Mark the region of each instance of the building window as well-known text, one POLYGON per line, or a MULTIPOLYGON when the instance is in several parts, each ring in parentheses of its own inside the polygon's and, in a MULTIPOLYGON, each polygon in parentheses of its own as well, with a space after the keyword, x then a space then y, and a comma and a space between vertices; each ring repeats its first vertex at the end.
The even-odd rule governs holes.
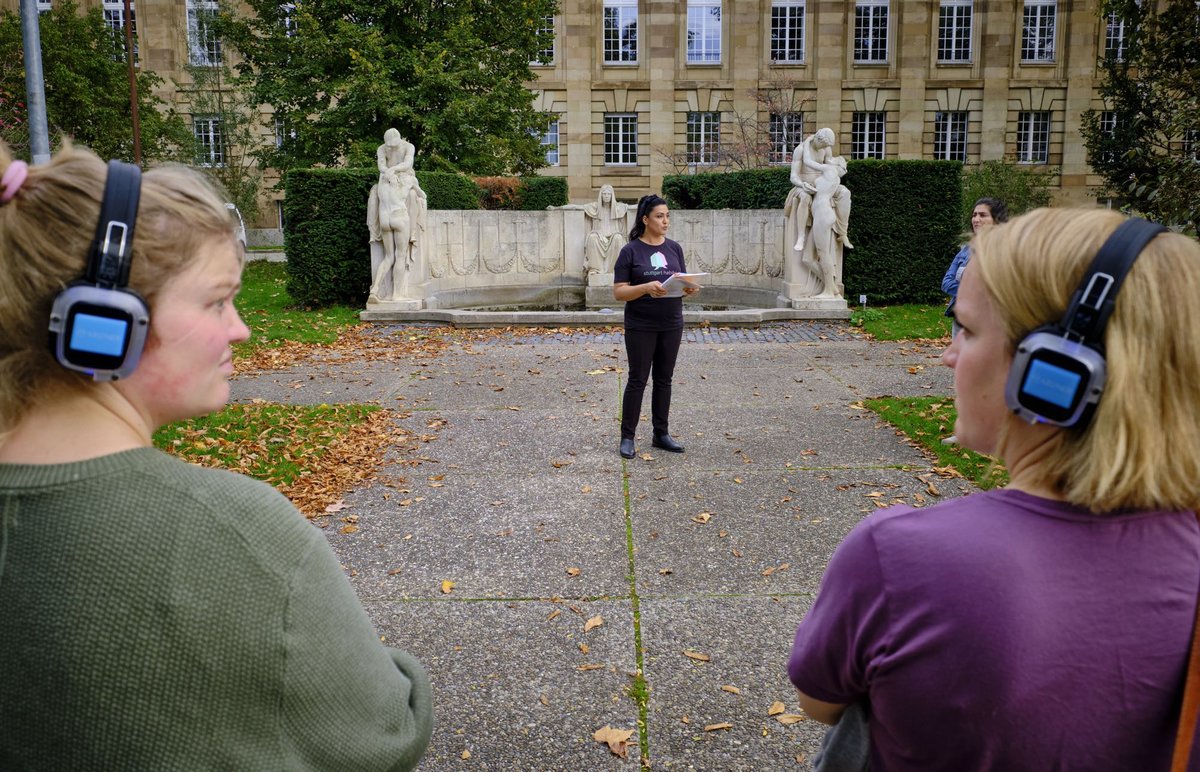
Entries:
MULTIPOLYGON (((1115 136, 1117 125, 1117 115, 1116 111, 1107 110, 1100 112, 1099 123, 1099 128, 1104 138, 1111 141, 1115 136)), ((1111 163, 1115 161, 1116 155, 1115 151, 1111 149, 1105 149, 1100 152, 1100 160, 1107 163, 1111 163)))
POLYGON ((1049 160, 1050 113, 1046 111, 1023 111, 1019 113, 1017 132, 1017 159, 1019 163, 1030 164, 1046 164, 1049 160))
POLYGON ((549 122, 547 131, 541 136, 541 144, 545 152, 545 161, 548 166, 558 166, 560 162, 559 153, 559 120, 554 120, 549 122))
POLYGON ((854 62, 859 63, 885 63, 888 59, 888 11, 888 0, 856 0, 855 7, 854 46, 854 62))
POLYGON ((37 10, 39 14, 47 12, 51 10, 52 6, 51 0, 37 0, 36 5, 37 10))
POLYGON ((720 135, 720 112, 688 112, 687 116, 686 131, 686 159, 688 164, 714 164, 718 162, 720 135))
POLYGON ((535 60, 530 62, 531 65, 540 66, 544 66, 553 64, 555 57, 555 38, 554 15, 543 16, 542 22, 537 31, 538 36, 545 40, 546 46, 538 50, 535 60))
POLYGON ((225 155, 220 116, 195 116, 193 120, 193 130, 196 141, 196 165, 209 167, 225 165, 225 155))
POLYGON ((637 143, 637 114, 606 114, 604 118, 605 137, 604 142, 604 164, 609 165, 636 165, 638 148, 637 143))
POLYGON ((287 37, 294 36, 296 29, 296 7, 294 3, 289 2, 280 4, 280 14, 281 24, 287 37))
POLYGON ((1056 0, 1024 0, 1021 58, 1023 62, 1053 62, 1055 58, 1056 14, 1056 0))
POLYGON ((852 122, 851 155, 852 159, 884 158, 885 148, 885 113, 880 111, 854 112, 852 122))
POLYGON ((190 64, 199 67, 211 67, 220 65, 222 44, 213 27, 218 15, 218 3, 214 0, 187 0, 186 5, 190 64))
MULTIPOLYGON (((123 0, 103 0, 102 12, 105 23, 119 34, 121 50, 125 51, 124 6, 123 0)), ((134 49, 133 53, 134 63, 138 63, 139 57, 138 34, 136 20, 136 5, 130 0, 130 27, 134 49)))
POLYGON ((280 230, 284 230, 284 202, 281 200, 275 200, 277 219, 277 226, 280 230))
POLYGON ((1181 145, 1181 149, 1183 157, 1196 161, 1200 161, 1200 129, 1191 128, 1185 130, 1181 145))
POLYGON ((1106 18, 1106 24, 1104 56, 1117 61, 1123 61, 1125 52, 1125 43, 1127 28, 1127 22, 1118 12, 1112 12, 1106 18))
POLYGON ((769 115, 769 144, 768 159, 769 163, 786 164, 791 163, 793 150, 803 139, 803 119, 801 113, 784 113, 769 115))
POLYGON ((938 62, 956 63, 971 62, 971 46, 973 15, 972 0, 941 0, 939 12, 938 55, 938 62))
POLYGON ((285 140, 295 140, 297 135, 294 129, 290 129, 288 124, 283 118, 278 117, 274 118, 275 148, 280 149, 284 146, 285 140))
POLYGON ((603 17, 603 48, 604 64, 637 63, 638 17, 636 0, 604 0, 603 17))
POLYGON ((935 118, 934 158, 938 160, 950 160, 965 161, 967 157, 967 125, 968 113, 964 111, 938 111, 935 118))
POLYGON ((687 4, 687 64, 719 64, 721 60, 721 0, 690 0, 687 4))
POLYGON ((778 63, 804 63, 804 40, 805 0, 773 0, 771 8, 771 61, 778 63))

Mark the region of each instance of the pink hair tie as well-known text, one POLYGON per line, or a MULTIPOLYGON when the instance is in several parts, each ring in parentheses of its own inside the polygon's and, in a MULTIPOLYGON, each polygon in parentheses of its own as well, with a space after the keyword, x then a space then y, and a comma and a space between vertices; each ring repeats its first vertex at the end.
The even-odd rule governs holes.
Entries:
POLYGON ((14 160, 9 165, 0 179, 0 204, 5 204, 13 199, 27 178, 28 172, 28 164, 21 160, 14 160))

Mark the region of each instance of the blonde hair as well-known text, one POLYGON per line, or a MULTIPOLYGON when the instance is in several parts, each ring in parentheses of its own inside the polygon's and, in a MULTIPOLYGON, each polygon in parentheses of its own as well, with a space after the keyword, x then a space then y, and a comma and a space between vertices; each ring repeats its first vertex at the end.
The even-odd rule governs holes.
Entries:
MULTIPOLYGON (((1071 502, 1099 513, 1121 510, 1183 510, 1200 508, 1200 395, 1200 339, 1193 332, 1200 328, 1200 244, 1185 235, 1167 232, 1154 238, 1135 261, 1121 289, 1106 329, 1107 386, 1088 427, 1059 431, 1034 469, 1030 481, 1056 491, 1071 502)), ((981 232, 972 243, 977 274, 993 300, 1012 346, 1033 329, 1061 319, 1071 296, 1099 247, 1126 217, 1108 210, 1040 209, 981 232)), ((1003 456, 1006 437, 1001 436, 999 452, 1003 456)))
MULTIPOLYGON (((69 283, 83 276, 97 223, 107 172, 105 162, 89 150, 66 143, 48 164, 29 167, 28 176, 11 201, 0 206, 0 316, 0 438, 12 429, 33 402, 66 391, 92 388, 89 377, 60 367, 49 348, 48 321, 53 298, 69 283)), ((189 265, 202 246, 224 238, 234 242, 234 222, 222 199, 206 179, 185 167, 174 165, 152 169, 144 173, 133 244, 129 286, 147 300, 151 311, 150 343, 154 341, 153 313, 156 298, 166 282, 189 265)), ((13 162, 9 149, 0 142, 0 174, 13 162)))

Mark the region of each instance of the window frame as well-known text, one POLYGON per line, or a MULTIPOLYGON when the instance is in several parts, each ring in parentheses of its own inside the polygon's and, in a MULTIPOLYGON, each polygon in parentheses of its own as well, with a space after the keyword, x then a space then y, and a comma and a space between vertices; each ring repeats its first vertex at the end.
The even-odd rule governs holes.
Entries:
MULTIPOLYGON (((121 49, 124 53, 126 41, 125 35, 124 0, 102 0, 102 16, 106 25, 111 29, 119 33, 121 49)), ((135 66, 140 66, 140 47, 136 14, 136 4, 134 0, 130 0, 129 8, 130 12, 129 24, 133 43, 133 61, 135 66)))
POLYGON ((973 35, 974 15, 973 0, 940 0, 938 12, 937 60, 938 64, 970 64, 973 60, 973 35), (965 16, 965 56, 961 50, 961 44, 964 36, 962 28, 963 16, 965 16))
POLYGON ((1049 163, 1049 153, 1051 126, 1051 112, 1043 110, 1021 110, 1018 115, 1016 138, 1016 151, 1017 163, 1028 165, 1045 165, 1049 163))
POLYGON ((792 161, 792 155, 795 149, 804 139, 804 122, 803 113, 798 111, 780 113, 770 113, 768 120, 768 164, 790 165, 792 161), (797 125, 792 127, 793 120, 797 125))
POLYGON ((722 0, 688 0, 686 10, 686 27, 685 60, 688 66, 702 66, 721 65, 723 57, 722 45, 723 19, 722 0), (715 52, 710 44, 714 43, 712 27, 715 23, 715 52))
POLYGON ((1022 11, 1020 55, 1022 64, 1049 64, 1057 62, 1057 51, 1056 42, 1058 30, 1057 22, 1058 18, 1057 0, 1023 0, 1022 11))
POLYGON ((201 19, 215 20, 220 12, 217 0, 186 0, 186 11, 188 38, 188 49, 189 65, 197 67, 220 67, 223 61, 223 47, 221 39, 209 29, 201 29, 201 19))
POLYGON ((204 168, 222 168, 226 166, 227 160, 225 149, 225 141, 221 117, 217 115, 193 115, 192 124, 193 135, 196 141, 196 152, 195 165, 204 168))
POLYGON ((772 0, 770 11, 770 38, 769 55, 771 63, 787 65, 804 64, 806 60, 806 51, 805 38, 807 31, 807 9, 806 0, 772 0), (783 58, 776 57, 777 52, 782 52, 783 58))
POLYGON ((556 167, 560 166, 561 162, 561 150, 559 141, 560 133, 560 119, 554 119, 548 122, 547 129, 540 137, 540 143, 543 148, 548 148, 552 146, 553 150, 546 149, 544 152, 545 161, 547 166, 556 167), (553 153, 554 159, 550 159, 551 153, 553 153), (553 138, 552 142, 549 140, 553 138))
POLYGON ((884 159, 886 155, 886 111, 854 111, 852 118, 851 141, 851 160, 870 159, 884 159))
POLYGON ((537 34, 549 34, 551 38, 550 46, 539 50, 535 59, 529 62, 530 66, 541 67, 553 66, 556 61, 557 46, 555 16, 551 14, 543 16, 541 24, 536 31, 537 34))
POLYGON ((604 166, 633 167, 638 165, 638 116, 636 112, 604 113, 604 166))
POLYGON ((637 0, 603 0, 601 21, 602 31, 601 51, 603 64, 607 65, 626 66, 638 64, 639 31, 640 21, 637 0), (622 42, 622 30, 630 25, 626 18, 632 15, 632 52, 627 43, 622 42), (610 15, 616 18, 616 26, 610 28, 610 15), (613 55, 610 59, 610 49, 613 55))
POLYGON ((933 156, 934 160, 954 160, 963 162, 967 161, 967 149, 969 137, 969 112, 962 110, 936 111, 934 126, 934 149, 933 156))
POLYGON ((719 163, 721 154, 720 137, 721 115, 719 111, 689 111, 686 115, 685 140, 685 158, 688 166, 711 166, 719 163))
POLYGON ((890 59, 890 31, 891 25, 890 0, 855 0, 854 8, 853 41, 852 49, 854 65, 886 65, 890 59), (878 36, 871 34, 863 35, 864 32, 877 32, 880 17, 882 17, 883 34, 881 45, 878 36))

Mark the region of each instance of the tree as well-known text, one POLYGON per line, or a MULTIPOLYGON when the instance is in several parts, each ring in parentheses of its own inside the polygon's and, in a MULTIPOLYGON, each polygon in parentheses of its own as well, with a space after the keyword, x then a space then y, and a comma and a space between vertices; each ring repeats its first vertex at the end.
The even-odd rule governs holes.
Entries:
POLYGON ((285 128, 280 147, 265 149, 263 161, 277 168, 340 164, 349 159, 374 163, 375 150, 386 128, 394 127, 416 147, 418 168, 462 171, 483 175, 528 172, 545 165, 540 139, 550 116, 533 108, 533 94, 523 84, 534 79, 528 64, 553 42, 543 23, 556 12, 557 0, 313 0, 281 4, 278 0, 247 0, 254 14, 249 18, 224 13, 222 35, 244 58, 238 69, 255 102, 273 106, 275 119, 285 128))
POLYGON ((1104 0, 1098 9, 1106 24, 1124 26, 1124 46, 1105 51, 1099 65, 1103 76, 1099 90, 1106 107, 1103 111, 1089 110, 1083 116, 1082 130, 1092 168, 1104 178, 1108 192, 1143 214, 1167 224, 1180 225, 1194 233, 1200 223, 1200 127, 1200 7, 1192 0, 1170 0, 1165 5, 1131 0, 1104 0))
POLYGON ((193 158, 199 169, 223 188, 229 201, 237 205, 244 219, 249 223, 257 219, 263 175, 254 155, 260 143, 258 111, 245 92, 232 87, 234 76, 222 58, 214 62, 199 64, 191 63, 185 67, 190 77, 190 85, 176 84, 181 93, 190 93, 193 120, 209 121, 209 132, 195 132, 193 158))
MULTIPOLYGON (((104 158, 133 159, 133 138, 130 111, 130 90, 122 35, 105 24, 99 7, 80 15, 74 0, 61 0, 39 16, 47 117, 52 145, 57 147, 65 136, 85 145, 104 158)), ((28 153, 27 111, 24 102, 24 53, 19 16, 9 11, 0 12, 0 82, 0 136, 18 153, 28 153)), ((153 91, 163 80, 152 73, 143 71, 137 77, 138 103, 143 159, 154 160, 178 157, 182 149, 190 146, 190 133, 181 118, 153 91)))
POLYGON ((962 201, 962 224, 967 227, 975 202, 984 197, 996 198, 1004 202, 1009 215, 1013 217, 1036 208, 1049 206, 1051 199, 1051 184, 1059 171, 1056 167, 1044 171, 1042 168, 1005 159, 987 161, 974 165, 964 167, 962 179, 963 188, 962 201))

